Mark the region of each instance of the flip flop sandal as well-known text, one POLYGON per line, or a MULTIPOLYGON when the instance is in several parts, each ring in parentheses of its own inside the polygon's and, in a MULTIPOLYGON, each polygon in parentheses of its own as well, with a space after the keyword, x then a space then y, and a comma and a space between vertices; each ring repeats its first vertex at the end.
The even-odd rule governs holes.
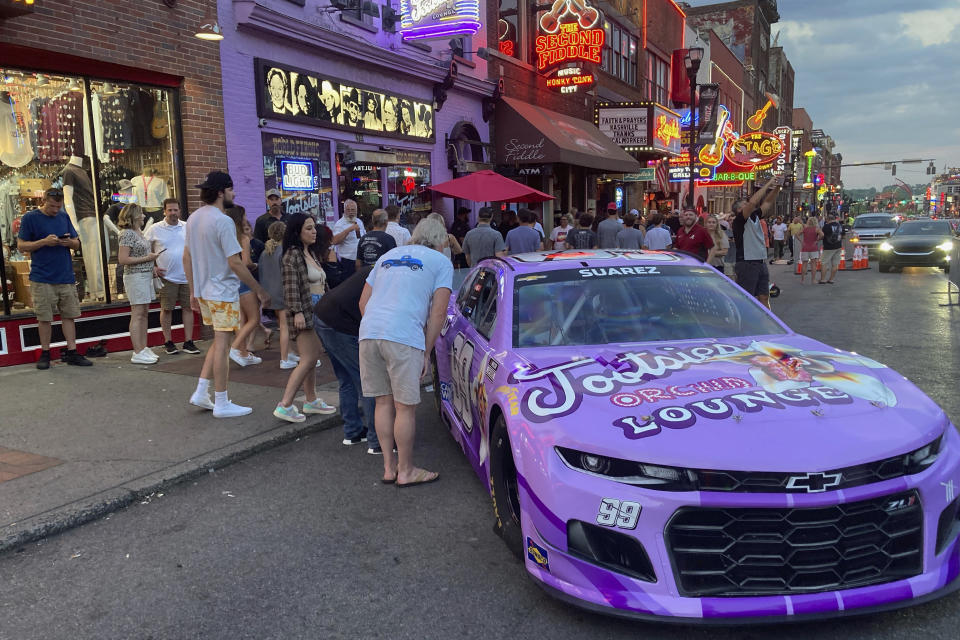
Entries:
POLYGON ((431 483, 437 481, 439 478, 439 473, 422 470, 422 473, 417 474, 417 479, 411 482, 403 483, 396 482, 397 488, 407 488, 431 483), (431 478, 431 473, 435 474, 431 478))
POLYGON ((397 481, 395 477, 391 479, 385 479, 381 478, 381 483, 385 485, 388 485, 393 484, 397 481))

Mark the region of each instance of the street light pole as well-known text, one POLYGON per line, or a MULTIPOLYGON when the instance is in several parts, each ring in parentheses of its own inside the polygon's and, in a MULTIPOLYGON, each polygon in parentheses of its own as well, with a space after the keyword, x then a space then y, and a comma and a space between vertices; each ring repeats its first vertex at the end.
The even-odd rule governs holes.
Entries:
POLYGON ((690 120, 689 143, 689 180, 688 195, 689 201, 688 208, 695 209, 694 191, 695 187, 695 171, 696 149, 698 145, 698 128, 696 124, 696 98, 697 76, 704 50, 700 47, 693 47, 688 50, 684 60, 690 84, 690 120))

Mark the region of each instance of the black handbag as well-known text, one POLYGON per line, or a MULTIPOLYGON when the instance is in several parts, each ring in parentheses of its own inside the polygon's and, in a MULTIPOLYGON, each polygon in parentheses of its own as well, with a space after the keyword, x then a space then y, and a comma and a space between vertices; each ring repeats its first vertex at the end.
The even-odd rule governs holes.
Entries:
POLYGON ((338 285, 344 280, 343 275, 342 268, 339 262, 334 262, 325 261, 321 265, 325 273, 328 287, 332 289, 338 285))

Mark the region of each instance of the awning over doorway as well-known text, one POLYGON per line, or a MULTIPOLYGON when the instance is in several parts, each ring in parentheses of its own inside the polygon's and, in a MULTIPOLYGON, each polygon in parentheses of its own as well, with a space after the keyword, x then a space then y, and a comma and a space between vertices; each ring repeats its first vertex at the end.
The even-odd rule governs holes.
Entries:
POLYGON ((592 123, 518 100, 504 97, 496 110, 496 133, 497 163, 506 165, 563 163, 613 173, 632 173, 641 170, 641 164, 625 152, 592 123))

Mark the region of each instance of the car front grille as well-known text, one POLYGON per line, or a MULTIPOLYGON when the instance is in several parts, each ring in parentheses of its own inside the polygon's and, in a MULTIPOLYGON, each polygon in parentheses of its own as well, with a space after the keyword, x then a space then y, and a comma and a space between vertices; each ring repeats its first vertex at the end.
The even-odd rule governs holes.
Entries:
POLYGON ((923 526, 920 499, 915 490, 857 502, 813 508, 717 508, 683 507, 673 515, 666 528, 666 541, 681 595, 690 597, 795 594, 839 590, 894 581, 919 574, 922 569, 923 526))
MULTIPOLYGON (((723 470, 696 470, 699 481, 698 490, 705 491, 765 493, 814 493, 826 490, 838 490, 895 479, 907 475, 910 471, 909 462, 913 452, 854 466, 832 470, 819 474, 801 473, 741 471, 723 470), (830 483, 818 487, 811 476, 818 476, 830 483)), ((939 450, 939 439, 934 446, 939 450)))

